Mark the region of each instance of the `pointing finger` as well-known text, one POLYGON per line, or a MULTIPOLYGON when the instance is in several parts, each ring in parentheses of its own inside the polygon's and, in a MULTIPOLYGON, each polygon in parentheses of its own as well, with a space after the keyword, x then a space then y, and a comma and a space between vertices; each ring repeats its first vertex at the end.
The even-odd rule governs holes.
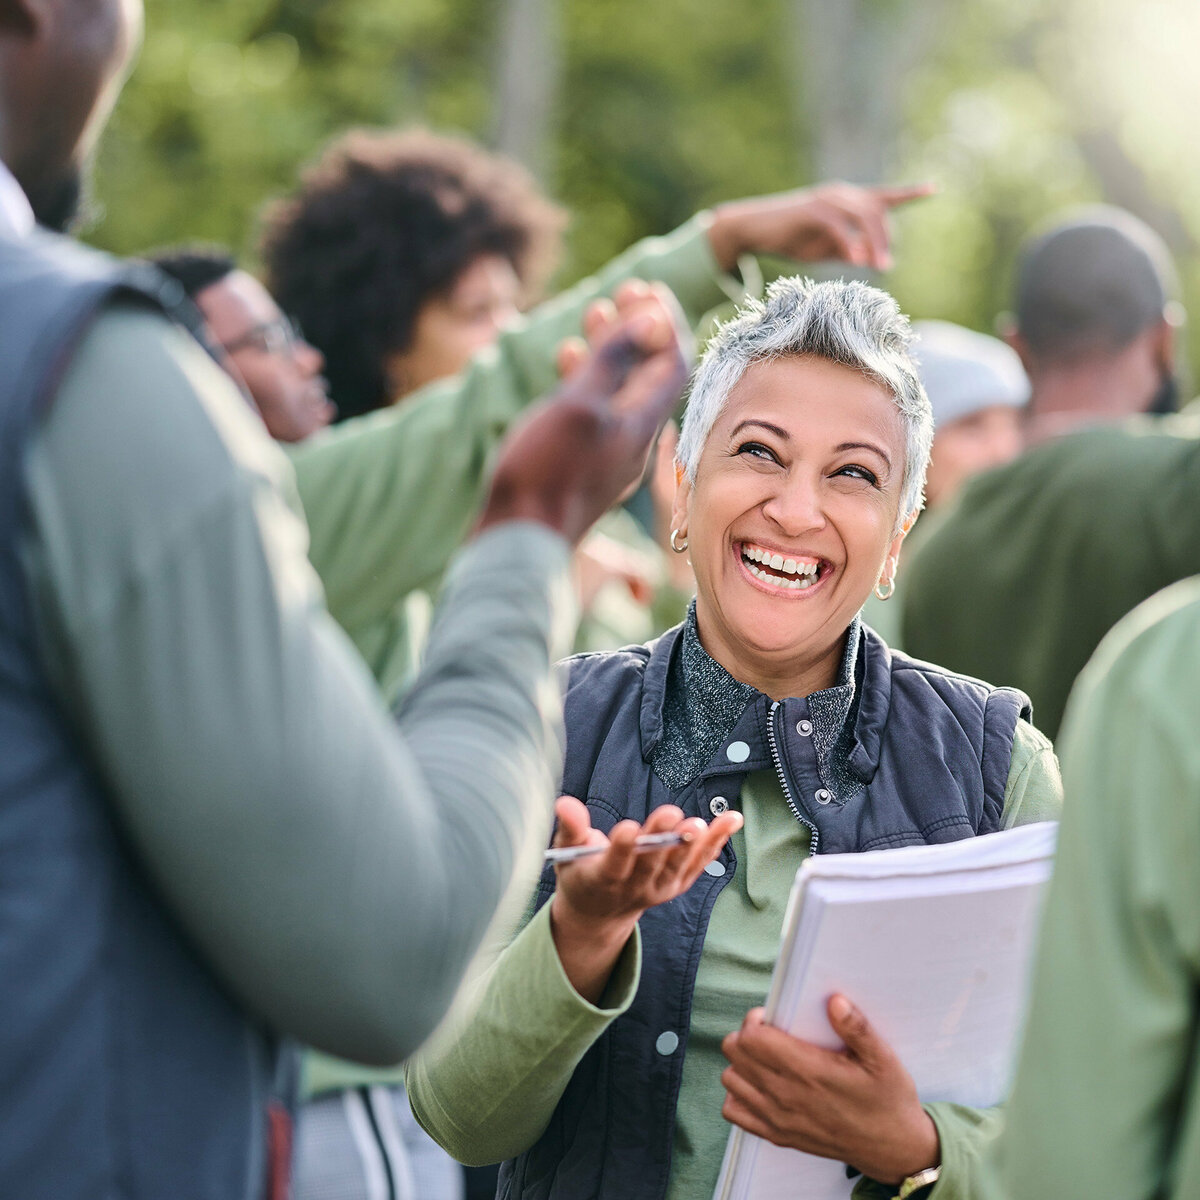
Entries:
POLYGON ((889 208, 904 204, 914 200, 930 196, 938 192, 939 188, 935 182, 925 182, 920 184, 887 186, 882 186, 872 189, 881 201, 889 208))

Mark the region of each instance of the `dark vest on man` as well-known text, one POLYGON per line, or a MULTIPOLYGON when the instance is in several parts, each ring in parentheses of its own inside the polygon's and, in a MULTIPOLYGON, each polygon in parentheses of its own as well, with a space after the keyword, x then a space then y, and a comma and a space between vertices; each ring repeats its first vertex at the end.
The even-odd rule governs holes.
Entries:
MULTIPOLYGON (((705 820, 738 800, 746 775, 759 769, 775 769, 796 817, 810 828, 814 853, 851 852, 946 842, 1000 830, 1015 727, 1030 716, 1029 699, 1012 689, 996 688, 892 652, 872 630, 857 626, 856 696, 840 751, 844 772, 840 788, 818 766, 818 714, 807 699, 771 700, 755 692, 703 768, 679 788, 667 787, 652 765, 664 737, 664 697, 683 626, 647 646, 570 659, 565 706, 567 744, 562 792, 586 799, 593 825, 607 832, 622 818, 643 822, 653 808, 669 803, 705 820)), ((665 1195, 670 1171, 675 1111, 687 1045, 694 984, 712 905, 738 866, 729 844, 686 894, 641 916, 642 976, 630 1011, 615 1021, 582 1059, 540 1140, 529 1150, 501 1167, 501 1200, 658 1200, 665 1195)), ((536 906, 549 900, 555 883, 549 868, 540 881, 536 906)))
POLYGON ((288 1120, 286 1101, 276 1098, 281 1062, 275 1042, 228 997, 161 903, 122 835, 93 759, 46 676, 19 547, 30 517, 23 487, 23 456, 81 339, 100 310, 118 296, 171 313, 183 293, 148 268, 126 266, 64 240, 40 234, 20 242, 0 237, 0 974, 3 996, 0 1006, 0 1196, 20 1200, 258 1200, 282 1194, 284 1150, 288 1120))

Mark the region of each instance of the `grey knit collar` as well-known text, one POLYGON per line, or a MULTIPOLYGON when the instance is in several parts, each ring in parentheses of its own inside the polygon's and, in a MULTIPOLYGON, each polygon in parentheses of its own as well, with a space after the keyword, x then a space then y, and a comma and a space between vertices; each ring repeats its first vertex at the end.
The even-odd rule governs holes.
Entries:
MULTIPOLYGON (((699 639, 693 599, 679 642, 679 649, 670 666, 664 696, 662 737, 652 756, 652 768, 668 786, 676 790, 697 779, 750 704, 762 695, 754 688, 737 680, 707 653, 699 639)), ((861 628, 857 615, 850 625, 846 646, 836 684, 807 696, 819 771, 826 786, 842 799, 857 786, 845 763, 852 731, 851 717, 857 697, 856 679, 861 628)))

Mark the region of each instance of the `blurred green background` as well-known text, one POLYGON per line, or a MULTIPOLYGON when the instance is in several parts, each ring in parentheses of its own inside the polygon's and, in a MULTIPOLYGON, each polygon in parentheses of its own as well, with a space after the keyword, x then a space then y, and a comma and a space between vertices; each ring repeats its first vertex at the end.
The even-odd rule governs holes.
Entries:
MULTIPOLYGON (((253 261, 257 213, 267 198, 289 188, 298 167, 346 125, 424 124, 437 130, 464 132, 523 161, 573 216, 558 284, 569 283, 644 234, 664 231, 715 201, 836 177, 860 182, 934 180, 942 192, 897 216, 897 268, 885 281, 912 316, 941 316, 986 330, 1006 305, 1013 250, 1029 226, 1067 204, 1102 200, 1127 206, 1160 231, 1179 261, 1185 304, 1200 313, 1200 4, 1193 0, 148 0, 145 46, 102 147, 88 240, 123 253, 194 237, 228 242, 253 261)), ((1200 320, 1188 330, 1192 363, 1200 362, 1200 320)))

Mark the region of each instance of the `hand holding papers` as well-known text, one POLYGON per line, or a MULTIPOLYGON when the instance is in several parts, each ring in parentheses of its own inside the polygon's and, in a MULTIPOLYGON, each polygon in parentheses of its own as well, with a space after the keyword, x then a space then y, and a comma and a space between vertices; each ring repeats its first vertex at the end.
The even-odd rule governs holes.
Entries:
MULTIPOLYGON (((807 859, 798 874, 765 1017, 771 1024, 819 1048, 842 1049, 827 1020, 826 1006, 835 992, 848 996, 911 1075, 921 1101, 948 1100, 975 1106, 992 1105, 1004 1099, 1024 1005, 1029 964, 1041 898, 1050 870, 1056 826, 1047 823, 945 845, 807 859)), ((853 1185, 844 1162, 784 1148, 735 1128, 716 1193, 719 1200, 830 1200, 849 1196, 853 1185)))

